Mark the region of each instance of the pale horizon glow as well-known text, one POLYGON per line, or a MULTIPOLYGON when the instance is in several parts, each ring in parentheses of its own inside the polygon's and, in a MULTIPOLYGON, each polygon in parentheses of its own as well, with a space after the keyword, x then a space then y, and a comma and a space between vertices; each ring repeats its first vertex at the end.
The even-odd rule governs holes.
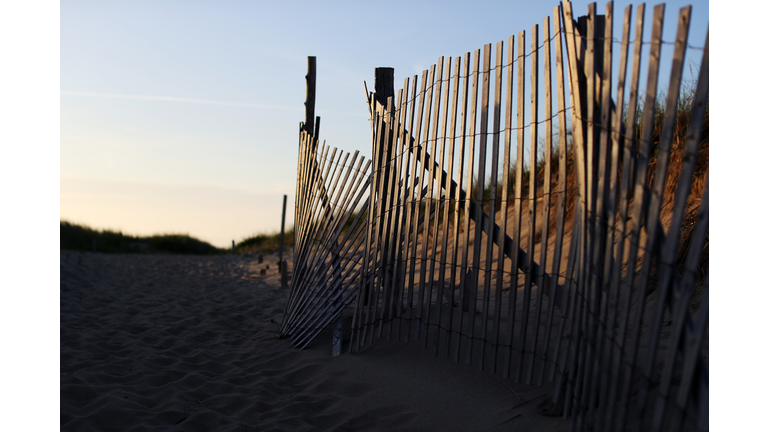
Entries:
MULTIPOLYGON (((276 193, 242 190, 206 185, 163 184, 158 183, 77 179, 61 179, 61 212, 68 215, 67 222, 89 225, 87 221, 95 219, 112 221, 109 226, 99 228, 122 232, 129 235, 146 236, 157 234, 187 234, 223 247, 228 246, 232 239, 238 242, 252 235, 275 233, 276 229, 256 229, 234 237, 228 229, 229 226, 247 225, 251 220, 268 220, 275 217, 271 212, 273 206, 254 206, 249 203, 254 201, 276 203, 282 206, 283 195, 276 193), (206 236, 201 236, 198 232, 204 232, 206 236)), ((291 211, 286 211, 286 228, 293 226, 293 215, 291 211)), ((291 209, 294 204, 290 197, 286 208, 291 209)))

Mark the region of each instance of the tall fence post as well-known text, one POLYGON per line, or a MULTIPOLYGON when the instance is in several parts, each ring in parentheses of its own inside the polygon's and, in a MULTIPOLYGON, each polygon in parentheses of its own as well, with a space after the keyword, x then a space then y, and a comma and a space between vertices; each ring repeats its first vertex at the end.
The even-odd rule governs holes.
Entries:
MULTIPOLYGON (((387 106, 387 101, 389 97, 394 97, 394 68, 388 67, 380 67, 375 69, 375 90, 374 97, 377 103, 377 110, 379 114, 383 114, 387 106)), ((378 154, 372 155, 378 162, 378 166, 383 168, 384 172, 384 185, 388 185, 390 172, 389 167, 389 161, 382 160, 384 154, 392 155, 392 139, 378 147, 378 154)), ((379 203, 383 205, 386 201, 388 192, 385 187, 381 192, 381 196, 377 197, 379 203)), ((381 236, 383 227, 379 224, 379 236, 381 236)), ((393 125, 386 125, 392 129, 393 125)))
POLYGON ((305 112, 304 130, 308 132, 310 135, 314 136, 315 101, 316 89, 316 57, 312 56, 308 56, 307 60, 308 62, 308 66, 306 78, 306 89, 305 112))
MULTIPOLYGON (((387 104, 388 97, 394 97, 394 68, 388 67, 379 67, 375 69, 375 80, 373 98, 377 103, 373 104, 375 109, 374 113, 378 113, 380 116, 384 114, 387 104)), ((392 142, 390 141, 383 145, 376 145, 372 142, 372 158, 374 162, 374 170, 378 166, 381 171, 383 166, 388 162, 383 160, 384 154, 391 154, 392 142)), ((369 211, 373 212, 374 204, 383 206, 386 201, 386 189, 382 190, 379 196, 376 195, 376 187, 372 183, 371 190, 371 204, 369 211)), ((364 305, 368 307, 369 292, 370 288, 368 283, 363 283, 364 288, 361 293, 364 305)), ((383 232, 383 228, 382 224, 378 224, 377 232, 373 235, 380 241, 386 241, 387 239, 382 238, 383 232)), ((384 176, 384 184, 388 184, 389 176, 389 171, 383 168, 384 176)), ((367 280, 368 275, 363 275, 363 280, 367 280)), ((376 118, 375 116, 371 118, 372 123, 376 118)))
MULTIPOLYGON (((303 125, 303 129, 313 138, 310 140, 315 146, 318 141, 320 125, 320 117, 315 115, 316 75, 316 57, 312 56, 308 56, 308 71, 306 77, 305 121, 303 125)), ((339 313, 338 320, 334 323, 332 346, 332 355, 337 356, 341 354, 342 346, 343 324, 343 308, 339 313)), ((336 262, 338 257, 337 253, 332 253, 330 274, 334 275, 334 262, 336 262)), ((287 272, 280 270, 283 275, 283 286, 287 286, 287 272)), ((335 302, 334 306, 338 308, 341 304, 340 294, 335 302)), ((336 249, 339 249, 338 242, 334 242, 336 249)), ((282 245, 281 247, 281 264, 282 262, 282 245)), ((328 283, 335 283, 332 276, 332 280, 328 283)), ((281 246, 283 236, 281 233, 281 246)), ((285 196, 284 198, 284 210, 285 208, 285 196)))
MULTIPOLYGON (((343 308, 339 312, 338 317, 334 325, 332 336, 332 356, 335 357, 341 355, 342 351, 343 325, 343 308)), ((339 291, 336 301, 334 303, 334 308, 339 308, 341 304, 341 292, 343 288, 340 284, 339 291)), ((334 270, 333 265, 331 267, 331 273, 333 274, 334 270)), ((336 258, 336 254, 333 254, 333 257, 336 258)))
MULTIPOLYGON (((279 257, 278 268, 280 272, 281 278, 281 286, 286 288, 287 284, 287 269, 285 265, 284 258, 284 251, 285 223, 286 213, 287 195, 283 195, 283 200, 282 212, 281 225, 280 239, 279 248, 279 257)), ((233 245, 234 248, 234 242, 233 245)))
MULTIPOLYGON (((387 107, 387 102, 390 97, 394 98, 395 93, 394 88, 394 68, 390 67, 379 67, 375 69, 375 89, 374 98, 377 103, 376 108, 380 115, 383 115, 387 107)), ((377 154, 371 154, 378 162, 377 166, 383 173, 383 185, 390 185, 390 160, 383 160, 384 155, 389 155, 388 159, 392 160, 393 141, 394 137, 388 134, 380 133, 380 137, 383 141, 387 135, 390 138, 385 142, 380 142, 377 147, 372 148, 372 151, 378 150, 377 154)), ((377 222, 378 230, 377 239, 381 247, 382 252, 388 250, 389 239, 385 236, 383 223, 377 222)), ((389 206, 388 201, 389 192, 385 186, 379 191, 375 201, 378 205, 389 206)), ((394 125, 388 125, 384 127, 394 130, 394 125)), ((380 265, 386 265, 383 260, 380 265)))

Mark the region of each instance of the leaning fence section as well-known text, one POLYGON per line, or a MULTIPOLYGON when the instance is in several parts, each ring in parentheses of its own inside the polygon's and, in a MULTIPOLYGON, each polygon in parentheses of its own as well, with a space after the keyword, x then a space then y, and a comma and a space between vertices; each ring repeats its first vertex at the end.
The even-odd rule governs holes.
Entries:
POLYGON ((360 258, 365 240, 365 220, 362 215, 366 214, 369 203, 367 196, 371 161, 367 161, 356 152, 352 155, 319 143, 316 137, 302 127, 299 148, 299 171, 297 177, 296 199, 294 269, 291 282, 291 287, 280 331, 284 335, 291 336, 294 345, 302 349, 329 324, 342 318, 343 310, 357 297, 357 285, 361 269, 360 258))
POLYGON ((603 16, 590 4, 587 15, 576 19, 568 2, 531 30, 455 59, 442 58, 419 78, 406 79, 399 93, 384 91, 368 94, 372 126, 373 169, 367 185, 371 205, 366 211, 357 270, 359 275, 350 349, 358 350, 378 338, 397 341, 418 341, 435 353, 527 384, 554 382, 553 408, 574 419, 574 430, 652 430, 708 427, 708 276, 700 274, 700 260, 708 238, 708 188, 692 189, 708 106, 708 40, 704 48, 686 134, 679 136, 676 126, 691 7, 680 9, 674 46, 663 119, 656 121, 664 5, 654 7, 644 100, 638 96, 645 6, 637 7, 634 40, 630 40, 633 6, 624 11, 621 41, 613 40, 613 4, 608 2, 603 16), (681 160, 670 187, 669 174, 674 141, 681 160), (613 82, 613 59, 619 56, 618 80, 613 82), (692 296, 701 296, 696 308, 691 307, 692 296))

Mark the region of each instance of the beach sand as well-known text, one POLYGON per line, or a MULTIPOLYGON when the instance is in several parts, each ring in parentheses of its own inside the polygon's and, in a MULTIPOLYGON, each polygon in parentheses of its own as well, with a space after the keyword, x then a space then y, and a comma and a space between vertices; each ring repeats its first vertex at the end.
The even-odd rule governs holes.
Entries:
POLYGON ((537 407, 550 396, 551 387, 525 386, 434 355, 417 343, 389 343, 381 339, 355 353, 331 357, 331 331, 324 332, 305 350, 292 349, 289 340, 276 337, 289 289, 280 287, 276 255, 265 256, 264 263, 235 255, 197 256, 86 253, 62 250, 60 262, 60 429, 70 431, 104 430, 297 431, 310 430, 569 431, 570 420, 542 415, 537 407), (259 276, 259 270, 269 265, 266 276, 259 276))

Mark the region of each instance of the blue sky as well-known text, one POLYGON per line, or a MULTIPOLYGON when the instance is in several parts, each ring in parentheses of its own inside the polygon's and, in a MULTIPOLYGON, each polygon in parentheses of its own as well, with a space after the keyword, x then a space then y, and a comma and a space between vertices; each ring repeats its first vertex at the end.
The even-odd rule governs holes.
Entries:
MULTIPOLYGON (((317 115, 321 116, 321 140, 345 150, 370 155, 370 133, 363 81, 372 89, 375 66, 395 67, 395 85, 398 89, 406 76, 419 75, 441 56, 458 56, 530 28, 552 14, 553 2, 390 2, 386 8, 371 2, 342 2, 170 1, 67 1, 61 3, 60 136, 61 219, 142 235, 164 232, 185 232, 221 247, 255 233, 278 230, 283 193, 288 195, 290 210, 295 186, 298 123, 304 115, 306 56, 317 56, 317 115)), ((694 4, 690 44, 703 47, 709 16, 707 1, 694 4)), ((673 40, 678 10, 685 2, 668 2, 664 40, 673 40)), ((617 2, 615 32, 619 38, 625 2, 617 2)), ((586 15, 588 2, 574 2, 575 15, 586 15)), ((644 39, 649 40, 652 8, 646 11, 647 29, 644 39)), ((600 3, 597 10, 602 14, 606 3, 600 3)))

